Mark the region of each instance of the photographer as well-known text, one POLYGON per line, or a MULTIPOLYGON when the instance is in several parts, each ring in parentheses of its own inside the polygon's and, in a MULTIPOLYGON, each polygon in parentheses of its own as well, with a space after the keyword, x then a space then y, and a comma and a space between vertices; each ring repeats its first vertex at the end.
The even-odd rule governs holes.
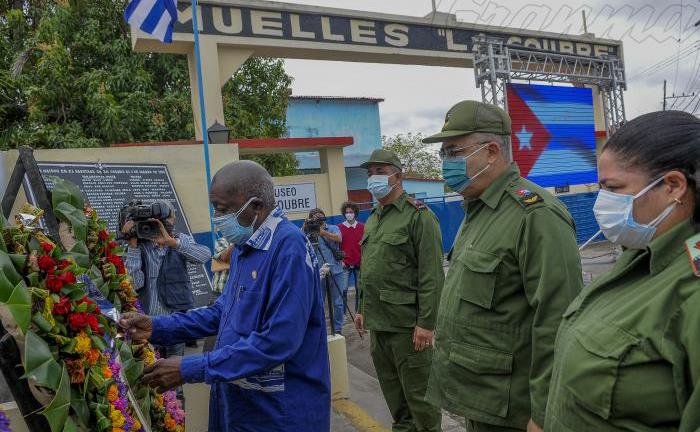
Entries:
MULTIPOLYGON (((160 218, 150 218, 144 221, 134 220, 134 206, 129 206, 124 212, 125 221, 121 228, 121 232, 128 241, 128 248, 125 264, 139 296, 140 303, 145 313, 152 316, 160 316, 191 309, 194 305, 194 300, 186 262, 203 264, 211 259, 211 251, 205 246, 197 244, 190 235, 174 232, 176 218, 174 209, 170 202, 161 200, 150 205, 150 213, 160 218), (147 231, 150 235, 146 238, 140 237, 136 234, 144 236, 147 231), (140 230, 138 224, 144 224, 140 230)), ((175 345, 158 347, 163 358, 184 354, 184 343, 175 345)), ((181 389, 178 389, 178 397, 182 399, 181 389)), ((145 207, 148 214, 148 206, 140 205, 140 209, 145 207)))
POLYGON ((342 240, 340 229, 336 226, 326 224, 326 218, 324 212, 318 208, 310 211, 308 218, 304 222, 303 230, 313 245, 320 265, 328 269, 328 273, 325 277, 332 277, 328 282, 333 306, 333 321, 332 325, 334 334, 342 334, 345 306, 344 299, 347 289, 347 284, 342 263, 343 253, 340 247, 342 240))

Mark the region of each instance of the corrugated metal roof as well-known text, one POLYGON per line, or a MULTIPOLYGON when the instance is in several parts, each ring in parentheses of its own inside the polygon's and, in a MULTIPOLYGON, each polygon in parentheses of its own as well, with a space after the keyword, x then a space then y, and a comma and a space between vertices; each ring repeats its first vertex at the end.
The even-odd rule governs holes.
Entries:
POLYGON ((354 101, 375 102, 377 103, 385 101, 383 98, 363 97, 337 96, 311 96, 295 95, 291 95, 289 99, 304 100, 343 100, 354 101))

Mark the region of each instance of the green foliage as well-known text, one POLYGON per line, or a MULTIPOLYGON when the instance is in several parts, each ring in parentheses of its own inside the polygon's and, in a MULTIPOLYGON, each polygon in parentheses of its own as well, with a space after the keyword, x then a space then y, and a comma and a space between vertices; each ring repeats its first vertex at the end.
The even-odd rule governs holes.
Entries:
POLYGON ((410 132, 406 134, 398 134, 392 137, 382 136, 382 147, 394 152, 402 162, 404 175, 411 177, 433 179, 437 179, 441 178, 441 162, 436 152, 430 149, 430 146, 422 143, 423 135, 419 133, 414 134, 410 132))
MULTIPOLYGON (((0 151, 28 144, 36 148, 72 148, 105 146, 121 142, 164 141, 193 138, 194 130, 187 59, 181 55, 134 53, 123 15, 127 0, 7 0, 0 2, 0 151)), ((226 122, 232 130, 232 136, 243 138, 280 137, 285 133, 286 109, 291 78, 286 74, 282 60, 253 58, 246 63, 223 88, 226 122)), ((262 160, 275 173, 292 173, 290 167, 296 170, 295 159, 289 155, 278 155, 262 160)))

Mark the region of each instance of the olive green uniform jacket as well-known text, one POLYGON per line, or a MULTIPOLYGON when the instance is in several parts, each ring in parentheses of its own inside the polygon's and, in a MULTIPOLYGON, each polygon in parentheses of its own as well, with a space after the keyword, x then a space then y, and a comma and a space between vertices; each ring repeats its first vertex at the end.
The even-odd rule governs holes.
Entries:
POLYGON ((454 413, 480 423, 524 429, 530 418, 543 425, 552 364, 555 335, 565 309, 582 288, 582 277, 573 221, 565 206, 548 192, 520 176, 517 166, 513 164, 478 199, 465 202, 465 217, 451 252, 450 265, 441 300, 436 331, 436 344, 427 396, 428 400, 454 413))
POLYGON ((687 220, 656 239, 645 250, 626 250, 611 271, 590 284, 570 306, 566 312, 557 336, 554 365, 544 430, 561 432, 578 431, 700 431, 700 278, 694 276, 683 242, 695 234, 695 227, 687 220))
POLYGON ((360 284, 362 291, 361 311, 366 329, 387 332, 412 332, 415 326, 430 330, 434 329, 440 295, 444 279, 442 243, 439 225, 436 217, 426 206, 413 200, 405 193, 394 202, 382 207, 376 205, 367 221, 362 242, 362 254, 360 284))

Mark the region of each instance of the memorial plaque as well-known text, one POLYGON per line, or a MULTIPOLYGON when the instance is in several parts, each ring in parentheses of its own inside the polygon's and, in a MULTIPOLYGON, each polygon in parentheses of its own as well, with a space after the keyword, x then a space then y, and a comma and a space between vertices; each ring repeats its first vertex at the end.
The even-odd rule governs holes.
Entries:
MULTIPOLYGON (((100 217, 108 222, 108 229, 112 232, 117 232, 119 211, 129 200, 141 200, 146 203, 161 199, 170 201, 176 210, 176 218, 175 231, 192 235, 188 222, 178 198, 166 165, 160 164, 129 164, 53 162, 37 162, 48 189, 53 189, 54 183, 53 178, 58 177, 72 182, 78 186, 100 217)), ((195 307, 205 306, 209 304, 212 290, 210 281, 204 266, 188 263, 188 269, 194 293, 195 307)), ((24 188, 30 202, 35 203, 33 194, 25 178, 24 188)))

